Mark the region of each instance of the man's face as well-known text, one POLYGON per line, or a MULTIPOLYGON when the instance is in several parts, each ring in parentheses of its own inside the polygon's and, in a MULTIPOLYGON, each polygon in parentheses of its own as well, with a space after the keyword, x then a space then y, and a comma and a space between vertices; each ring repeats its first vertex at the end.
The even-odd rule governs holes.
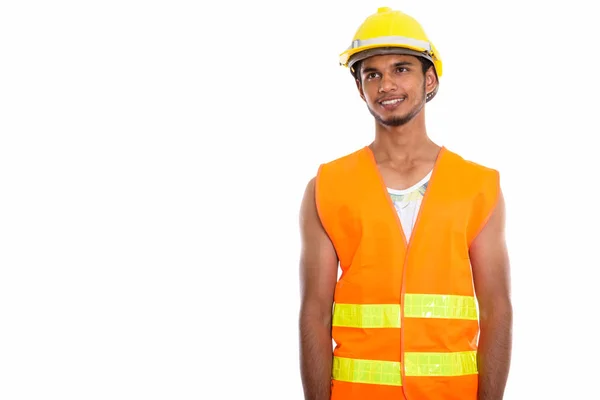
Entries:
POLYGON ((422 64, 415 56, 403 55, 380 55, 367 58, 360 65, 360 79, 357 83, 360 94, 374 118, 382 124, 390 126, 401 126, 412 120, 423 108, 426 102, 426 94, 434 89, 437 81, 432 67, 424 75, 422 71, 422 64))

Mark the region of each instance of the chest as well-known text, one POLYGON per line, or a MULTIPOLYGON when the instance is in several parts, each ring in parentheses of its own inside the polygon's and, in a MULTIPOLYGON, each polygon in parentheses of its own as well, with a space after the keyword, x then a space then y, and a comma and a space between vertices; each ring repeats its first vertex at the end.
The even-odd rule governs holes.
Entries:
POLYGON ((399 190, 405 190, 412 187, 420 181, 429 173, 430 173, 434 166, 434 162, 421 162, 404 165, 396 165, 389 163, 381 163, 376 166, 385 186, 390 189, 399 190))

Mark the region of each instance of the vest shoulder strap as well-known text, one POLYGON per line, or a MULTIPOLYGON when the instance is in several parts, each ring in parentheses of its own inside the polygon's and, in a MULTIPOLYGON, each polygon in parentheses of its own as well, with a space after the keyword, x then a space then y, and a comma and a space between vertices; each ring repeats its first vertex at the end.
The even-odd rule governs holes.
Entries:
MULTIPOLYGON (((363 148, 350 154, 320 165, 315 182, 315 200, 318 214, 323 227, 332 241, 336 249, 349 248, 356 245, 351 234, 352 227, 346 226, 347 230, 339 230, 340 217, 344 213, 341 208, 352 203, 349 199, 353 199, 360 195, 359 191, 361 187, 351 179, 364 173, 364 157, 369 156, 363 148), (343 231, 348 234, 339 235, 343 231)), ((346 213, 351 213, 350 207, 347 207, 346 213)), ((339 260, 343 263, 348 260, 339 260)))
POLYGON ((483 165, 466 159, 451 151, 447 151, 447 164, 452 166, 444 171, 449 172, 455 176, 451 181, 457 186, 456 189, 463 195, 468 195, 471 199, 471 209, 469 221, 467 229, 467 238, 469 246, 485 225, 493 212, 498 201, 500 193, 500 175, 498 170, 483 165))

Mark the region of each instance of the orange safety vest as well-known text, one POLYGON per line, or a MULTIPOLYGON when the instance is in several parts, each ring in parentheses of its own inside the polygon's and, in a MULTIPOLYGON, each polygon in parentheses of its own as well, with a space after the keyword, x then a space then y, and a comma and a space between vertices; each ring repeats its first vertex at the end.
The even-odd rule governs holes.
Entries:
POLYGON ((342 273, 336 285, 332 321, 332 337, 336 344, 333 355, 331 400, 385 400, 390 399, 425 400, 476 400, 478 384, 476 351, 479 331, 478 314, 469 255, 470 244, 482 228, 493 209, 499 196, 499 176, 497 171, 469 161, 443 147, 438 155, 410 241, 406 241, 401 225, 370 148, 365 147, 353 153, 320 166, 316 181, 316 203, 320 219, 336 250, 342 273))

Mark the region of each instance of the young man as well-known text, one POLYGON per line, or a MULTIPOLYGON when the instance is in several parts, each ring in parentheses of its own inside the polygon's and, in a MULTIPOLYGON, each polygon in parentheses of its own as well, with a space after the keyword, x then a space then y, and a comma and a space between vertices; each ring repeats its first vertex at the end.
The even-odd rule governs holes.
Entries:
POLYGON ((435 96, 443 67, 439 55, 416 20, 400 12, 381 7, 377 13, 368 17, 358 30, 350 48, 341 55, 341 64, 349 67, 355 78, 359 93, 376 122, 375 141, 353 153, 322 165, 307 186, 301 208, 302 255, 301 263, 300 358, 304 392, 306 400, 497 400, 502 399, 510 365, 512 334, 509 261, 504 236, 505 208, 497 171, 464 159, 428 138, 425 125, 425 104, 435 96), (338 281, 338 264, 342 273, 338 281))

